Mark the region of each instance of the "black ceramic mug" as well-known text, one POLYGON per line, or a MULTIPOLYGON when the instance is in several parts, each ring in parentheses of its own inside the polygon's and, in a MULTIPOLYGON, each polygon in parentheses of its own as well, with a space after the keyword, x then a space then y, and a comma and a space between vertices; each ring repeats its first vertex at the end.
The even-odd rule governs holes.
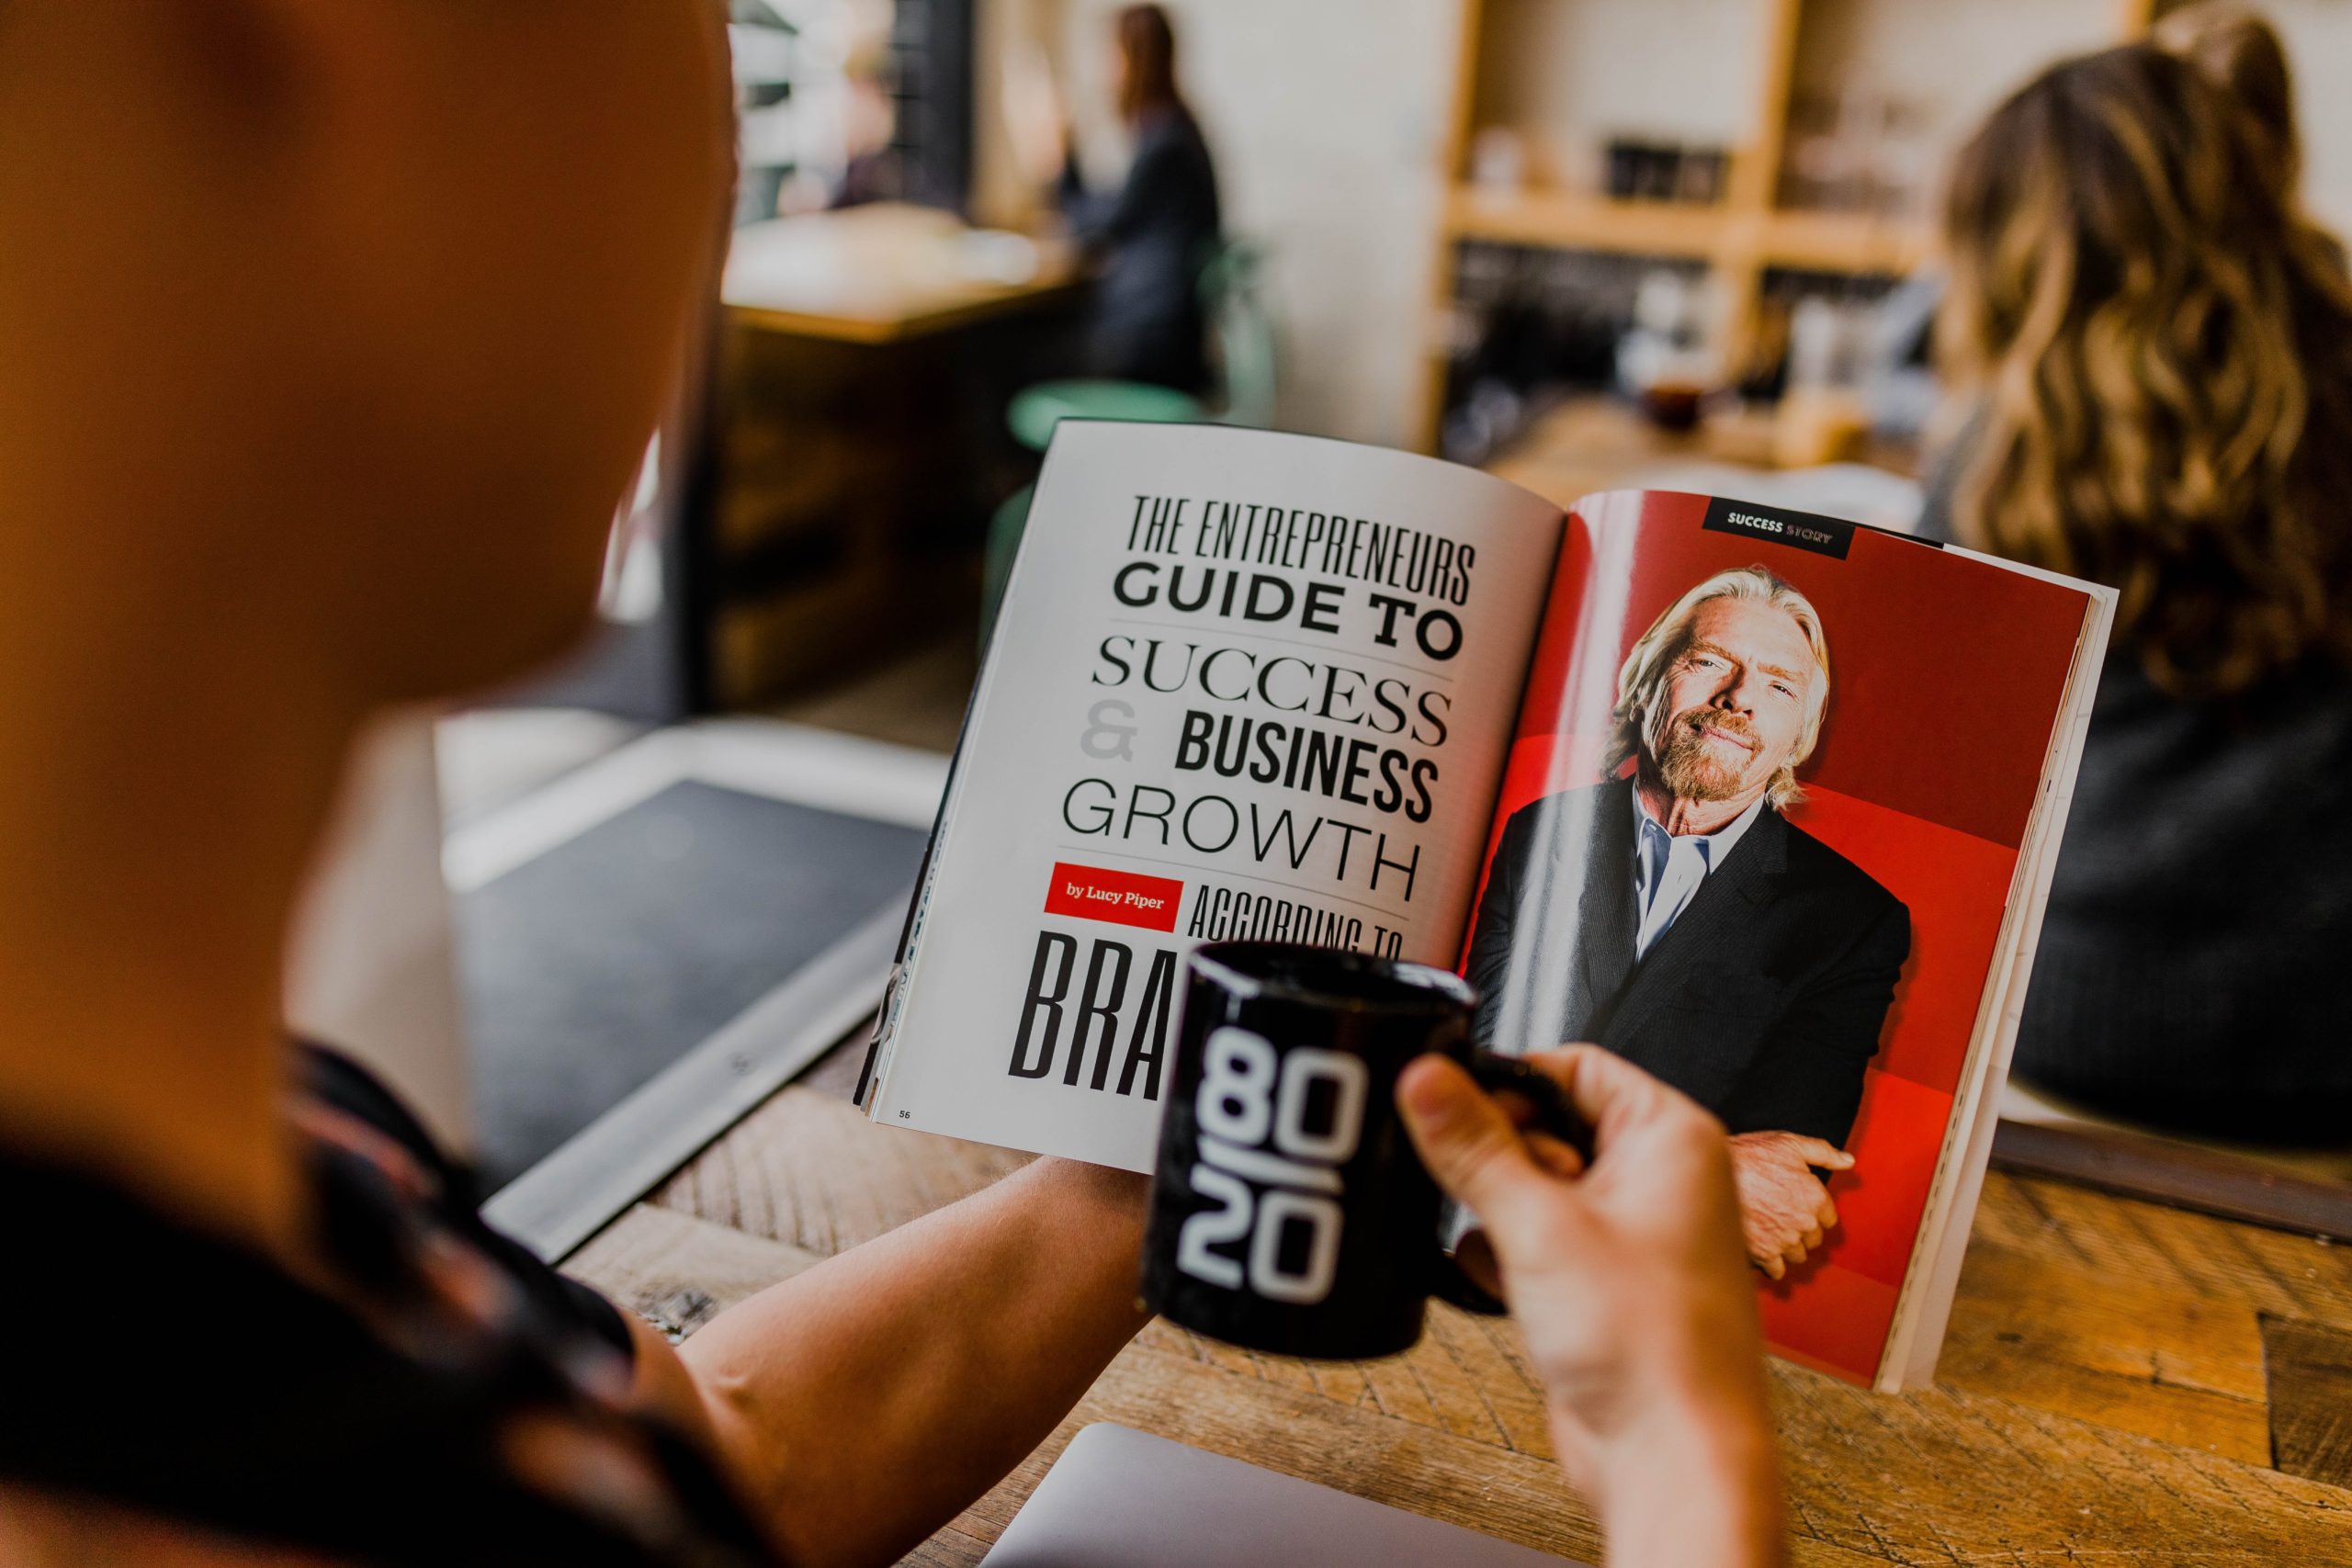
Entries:
POLYGON ((1433 1295, 1479 1312, 1500 1313, 1502 1304, 1471 1280, 1442 1245, 1443 1197, 1412 1147, 1394 1100, 1405 1065, 1430 1051, 1453 1056, 1487 1088, 1517 1089, 1536 1104, 1545 1129, 1582 1147, 1589 1142, 1553 1082, 1524 1064, 1471 1049, 1468 1032, 1476 993, 1457 976, 1428 966, 1283 942, 1217 942, 1191 955, 1171 1082, 1160 1134, 1142 1283, 1146 1304, 1172 1322, 1237 1345, 1279 1355, 1359 1359, 1403 1351, 1421 1336, 1426 1299, 1433 1295))

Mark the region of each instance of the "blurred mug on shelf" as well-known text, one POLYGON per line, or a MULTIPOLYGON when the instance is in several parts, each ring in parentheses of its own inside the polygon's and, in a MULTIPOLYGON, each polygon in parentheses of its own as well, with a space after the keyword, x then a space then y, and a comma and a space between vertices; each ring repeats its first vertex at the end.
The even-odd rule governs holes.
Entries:
POLYGON ((1504 127, 1491 125, 1479 130, 1470 142, 1467 175, 1469 183, 1481 196, 1506 197, 1519 193, 1526 182, 1526 154, 1524 142, 1519 134, 1504 127))
POLYGON ((1928 107, 1917 101, 1863 88, 1836 94, 1802 96, 1791 106, 1787 156, 1781 181, 1780 203, 1792 209, 1859 213, 1886 219, 1914 217, 1922 209, 1939 160, 1929 137, 1928 107))
POLYGON ((1603 148, 1603 189, 1613 199, 1658 201, 1709 205, 1723 199, 1729 157, 1726 148, 1711 144, 1690 145, 1641 137, 1624 136, 1611 138, 1603 148))
POLYGON ((1721 367, 1713 351, 1704 346, 1717 301, 1708 282, 1659 267, 1644 276, 1634 297, 1633 326, 1620 342, 1617 357, 1620 384, 1656 424, 1668 431, 1687 431, 1698 424, 1707 393, 1721 381, 1721 367))

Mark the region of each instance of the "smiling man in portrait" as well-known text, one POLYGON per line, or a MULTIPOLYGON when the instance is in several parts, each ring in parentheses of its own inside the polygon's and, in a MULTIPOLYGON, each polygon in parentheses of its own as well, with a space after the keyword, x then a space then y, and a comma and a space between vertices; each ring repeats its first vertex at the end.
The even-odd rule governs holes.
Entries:
POLYGON ((1818 743, 1828 694, 1829 649, 1819 615, 1802 592, 1758 566, 1719 571, 1680 595, 1634 644, 1620 671, 1603 783, 1541 797, 1509 818, 1476 914, 1467 976, 1480 989, 1479 1041, 1514 1055, 1575 1041, 1597 1042, 1692 1096, 1725 1123, 1732 1145, 1749 1253, 1775 1279, 1819 1247, 1838 1215, 1818 1171, 1850 1168, 1846 1143, 1910 942, 1909 912, 1888 890, 1783 815, 1804 795, 1795 773, 1818 743))

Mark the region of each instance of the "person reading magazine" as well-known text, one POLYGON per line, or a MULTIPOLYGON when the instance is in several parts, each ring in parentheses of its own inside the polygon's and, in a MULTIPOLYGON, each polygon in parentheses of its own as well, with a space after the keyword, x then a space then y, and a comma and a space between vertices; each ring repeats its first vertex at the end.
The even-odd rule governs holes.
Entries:
MULTIPOLYGON (((728 82, 718 8, 584 1, 377 8, 327 0, 214 0, 130 7, 33 0, 0 31, 0 174, 12 239, 0 259, 0 463, 10 478, 0 521, 0 1200, 21 1278, 74 1281, 60 1334, 0 1357, 0 1562, 875 1564, 896 1561, 1026 1456, 1133 1332, 1141 1182, 1053 1159, 733 1307, 678 1349, 486 1230, 454 1166, 379 1086, 278 1038, 279 946, 346 747, 371 710, 510 680, 587 627, 604 542, 694 321, 726 194, 728 82)), ((1547 1166, 1495 1103, 1434 1064, 1407 1084, 1415 1134, 1441 1178, 1487 1221, 1567 1465, 1600 1506, 1620 1564, 1767 1564, 1781 1559, 1771 1434, 1721 1140, 1691 1104, 1612 1057, 1543 1058, 1602 1132, 1589 1173, 1547 1166)))

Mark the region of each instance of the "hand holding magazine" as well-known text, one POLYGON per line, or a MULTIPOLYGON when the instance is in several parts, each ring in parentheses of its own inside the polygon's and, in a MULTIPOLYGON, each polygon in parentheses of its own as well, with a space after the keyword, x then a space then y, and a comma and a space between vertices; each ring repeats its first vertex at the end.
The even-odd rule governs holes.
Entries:
POLYGON ((1302 941, 1460 968, 1481 989, 1480 1041, 1507 1053, 1594 1040, 1699 1100, 1728 1129, 1767 1335, 1781 1355, 1887 1389, 1930 1377, 1972 1214, 2114 599, 2110 591, 1838 521, 1694 495, 1616 491, 1559 509, 1494 477, 1403 453, 1224 427, 1065 423, 1057 433, 943 805, 860 1093, 877 1121, 1139 1170, 1150 1168, 1185 951, 1223 937, 1302 941))

